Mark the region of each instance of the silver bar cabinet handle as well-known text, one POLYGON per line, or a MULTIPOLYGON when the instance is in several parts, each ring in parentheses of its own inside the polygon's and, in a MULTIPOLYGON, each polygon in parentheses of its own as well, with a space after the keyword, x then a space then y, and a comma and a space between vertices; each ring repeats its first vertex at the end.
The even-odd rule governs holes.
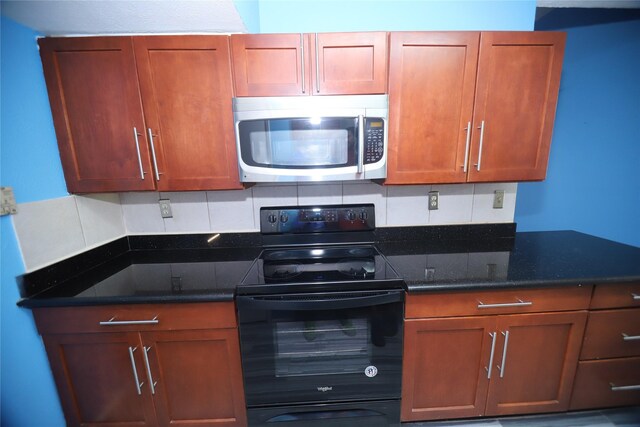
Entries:
POLYGON ((632 293, 631 295, 633 300, 636 301, 636 300, 640 300, 640 295, 638 294, 632 293))
POLYGON ((145 179, 144 175, 144 171, 142 163, 141 155, 138 136, 140 136, 143 134, 139 134, 136 127, 133 128, 134 133, 134 137, 137 153, 137 155, 139 166, 141 178, 143 180, 145 179))
POLYGON ((508 344, 509 336, 509 331, 507 331, 502 333, 505 337, 505 338, 502 357, 502 365, 497 367, 499 368, 500 373, 500 378, 504 377, 505 368, 506 364, 506 360, 508 344))
POLYGON ((481 160, 483 145, 484 130, 485 126, 485 122, 484 119, 481 123, 481 126, 477 128, 480 129, 480 135, 479 146, 478 159, 477 163, 475 165, 477 169, 477 171, 480 171, 481 165, 481 160))
POLYGON ((494 358, 495 350, 496 338, 497 334, 498 333, 494 332, 493 333, 489 333, 492 339, 491 349, 490 353, 490 357, 487 370, 487 379, 491 379, 491 374, 494 358))
POLYGON ((315 63, 316 85, 316 89, 318 93, 320 92, 319 77, 319 50, 318 33, 315 33, 315 59, 316 59, 315 63))
POLYGON ((620 386, 616 386, 612 383, 610 383, 611 391, 627 391, 640 390, 640 384, 636 385, 620 386))
POLYGON ((305 52, 304 45, 304 37, 303 33, 300 33, 300 37, 301 57, 301 73, 302 89, 302 93, 306 93, 305 84, 305 63, 304 50, 305 52))
POLYGON ((157 381, 154 382, 153 377, 151 371, 148 355, 147 353, 151 350, 151 347, 148 347, 144 346, 143 349, 144 349, 143 353, 144 359, 146 366, 147 375, 148 375, 149 384, 151 391, 152 395, 155 395, 155 386, 157 385, 157 381))
POLYGON ((633 341, 640 340, 640 335, 631 336, 626 334, 627 333, 622 333, 623 340, 626 341, 633 341))
POLYGON ((156 324, 160 323, 156 315, 153 319, 145 320, 123 320, 121 321, 117 320, 113 317, 107 321, 100 321, 99 324, 101 326, 110 326, 135 325, 156 324))
POLYGON ((137 369, 134 357, 134 353, 137 349, 137 347, 133 347, 129 346, 128 349, 134 377, 137 393, 139 395, 141 395, 141 388, 144 383, 139 381, 139 378, 137 373, 137 369))
POLYGON ((493 308, 497 308, 518 307, 529 306, 533 305, 533 302, 529 301, 523 301, 520 299, 518 299, 517 302, 511 303, 502 303, 486 304, 480 301, 478 301, 478 302, 477 308, 480 309, 493 308))
POLYGON ((469 146, 470 146, 471 124, 471 122, 469 121, 465 130, 466 130, 467 134, 466 137, 465 154, 463 168, 463 172, 467 174, 468 168, 469 146))
POLYGON ((151 147, 152 156, 153 164, 155 172, 156 180, 159 181, 160 179, 156 156, 152 130, 151 128, 148 128, 148 134, 151 147))
POLYGON ((364 164, 364 116, 359 114, 358 119, 358 154, 357 173, 362 175, 364 164))

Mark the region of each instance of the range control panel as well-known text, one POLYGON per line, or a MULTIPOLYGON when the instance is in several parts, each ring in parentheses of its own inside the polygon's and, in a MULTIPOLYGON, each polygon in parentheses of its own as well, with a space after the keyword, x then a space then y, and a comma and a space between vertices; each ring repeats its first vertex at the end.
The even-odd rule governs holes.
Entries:
POLYGON ((385 124, 383 118, 365 118, 364 127, 364 164, 376 163, 382 159, 384 154, 384 138, 385 124))
POLYGON ((364 204, 360 205, 339 205, 284 207, 261 207, 260 212, 260 229, 262 234, 285 233, 318 233, 344 231, 370 231, 375 229, 375 210, 373 204, 364 204))

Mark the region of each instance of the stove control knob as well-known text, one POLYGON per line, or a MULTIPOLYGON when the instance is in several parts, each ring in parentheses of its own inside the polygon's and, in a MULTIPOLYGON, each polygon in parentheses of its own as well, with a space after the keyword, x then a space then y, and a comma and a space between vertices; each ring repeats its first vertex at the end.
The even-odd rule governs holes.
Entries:
POLYGON ((287 214, 283 213, 280 216, 280 222, 282 223, 286 223, 288 220, 289 219, 287 214))
POLYGON ((364 221, 368 219, 368 214, 365 210, 361 211, 359 215, 359 219, 364 221))
POLYGON ((348 211, 346 215, 348 220, 353 221, 356 219, 356 213, 352 211, 348 211))
POLYGON ((267 218, 268 222, 272 224, 275 224, 277 222, 278 218, 275 214, 269 214, 267 218))

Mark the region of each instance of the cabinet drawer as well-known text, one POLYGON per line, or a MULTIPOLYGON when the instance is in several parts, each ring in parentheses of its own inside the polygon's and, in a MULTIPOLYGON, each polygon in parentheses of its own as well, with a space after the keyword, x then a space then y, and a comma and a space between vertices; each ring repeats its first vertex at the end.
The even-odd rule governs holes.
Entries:
POLYGON ((607 358, 631 356, 640 356, 640 308, 636 309, 599 311, 590 313, 582 350, 580 358, 582 360, 607 358))
POLYGON ((629 284, 605 285, 597 285, 595 288, 590 308, 595 309, 615 308, 624 307, 640 307, 640 283, 633 283, 629 284))
POLYGON ((233 302, 213 302, 215 303, 168 304, 120 305, 81 307, 38 308, 33 310, 35 321, 40 334, 109 332, 194 329, 228 328, 236 326, 235 307, 233 302))
POLYGON ((588 308, 592 290, 592 286, 580 286, 572 287, 548 289, 533 289, 489 291, 422 294, 418 295, 412 294, 407 297, 405 313, 406 318, 442 317, 455 316, 501 314, 578 310, 588 308))
POLYGON ((640 357, 579 362, 570 409, 582 409, 613 406, 634 405, 640 404, 640 357))

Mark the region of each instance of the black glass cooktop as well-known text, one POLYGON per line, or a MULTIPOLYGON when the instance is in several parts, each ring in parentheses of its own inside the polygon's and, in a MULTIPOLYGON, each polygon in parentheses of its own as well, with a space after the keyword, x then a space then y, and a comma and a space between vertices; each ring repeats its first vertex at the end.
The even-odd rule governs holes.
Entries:
POLYGON ((238 288, 238 294, 291 292, 306 291, 310 292, 335 290, 376 289, 377 287, 394 286, 391 282, 403 282, 398 274, 373 245, 356 245, 352 246, 332 246, 268 249, 263 251, 253 264, 238 288))

